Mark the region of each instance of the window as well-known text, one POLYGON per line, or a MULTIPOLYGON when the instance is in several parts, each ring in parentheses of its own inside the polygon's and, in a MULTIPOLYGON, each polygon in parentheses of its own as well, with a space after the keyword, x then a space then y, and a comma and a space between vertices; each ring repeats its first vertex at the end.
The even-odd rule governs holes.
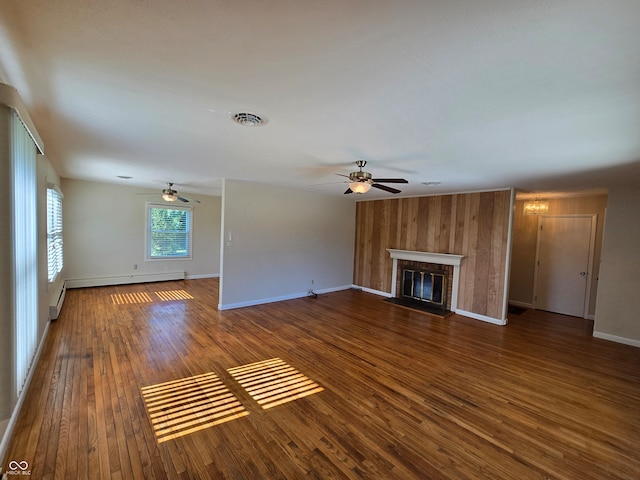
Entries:
POLYGON ((62 270, 63 264, 63 238, 62 215, 62 195, 55 187, 47 189, 47 237, 48 259, 48 282, 53 282, 62 270))
POLYGON ((37 348, 38 316, 38 270, 37 187, 36 147, 29 133, 17 114, 12 111, 11 130, 11 181, 15 199, 20 199, 12 204, 12 250, 13 257, 12 282, 14 291, 13 310, 13 357, 15 372, 15 389, 13 398, 17 399, 25 384, 37 348))
POLYGON ((170 206, 147 203, 147 239, 146 243, 147 251, 146 260, 165 259, 190 259, 192 254, 192 211, 190 207, 170 206))

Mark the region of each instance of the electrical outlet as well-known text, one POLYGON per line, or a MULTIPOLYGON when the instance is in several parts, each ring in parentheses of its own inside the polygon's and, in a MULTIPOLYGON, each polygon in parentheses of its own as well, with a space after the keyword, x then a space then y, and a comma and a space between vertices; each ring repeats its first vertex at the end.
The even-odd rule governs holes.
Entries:
POLYGON ((138 265, 136 264, 134 264, 133 267, 134 270, 137 270, 138 269, 138 265))

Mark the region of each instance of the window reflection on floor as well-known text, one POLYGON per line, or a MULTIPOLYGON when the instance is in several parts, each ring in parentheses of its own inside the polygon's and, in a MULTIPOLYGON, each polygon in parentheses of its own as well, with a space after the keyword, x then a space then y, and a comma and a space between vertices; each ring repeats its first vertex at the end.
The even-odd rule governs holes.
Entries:
POLYGON ((120 305, 129 304, 151 303, 157 300, 162 301, 189 300, 195 298, 184 290, 172 290, 170 291, 162 291, 154 292, 155 297, 153 297, 149 294, 145 292, 138 292, 118 294, 111 294, 111 303, 120 305))
POLYGON ((319 385, 289 365, 279 358, 272 359, 228 369, 228 373, 240 384, 263 409, 268 409, 278 405, 320 392, 324 389, 319 385))
POLYGON ((249 414, 241 403, 223 383, 214 372, 204 374, 141 388, 146 406, 158 443, 166 441, 245 416, 249 414))
POLYGON ((135 293, 112 294, 111 299, 112 303, 120 305, 128 304, 150 303, 154 301, 149 294, 145 292, 133 292, 135 293))

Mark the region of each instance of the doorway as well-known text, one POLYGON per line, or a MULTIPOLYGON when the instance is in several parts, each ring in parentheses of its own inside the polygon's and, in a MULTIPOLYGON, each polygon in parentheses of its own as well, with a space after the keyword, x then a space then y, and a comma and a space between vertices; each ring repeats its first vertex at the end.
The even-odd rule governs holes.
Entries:
POLYGON ((535 275, 534 308, 587 319, 589 305, 591 276, 595 243, 596 223, 597 215, 541 215, 539 219, 536 254, 535 275))

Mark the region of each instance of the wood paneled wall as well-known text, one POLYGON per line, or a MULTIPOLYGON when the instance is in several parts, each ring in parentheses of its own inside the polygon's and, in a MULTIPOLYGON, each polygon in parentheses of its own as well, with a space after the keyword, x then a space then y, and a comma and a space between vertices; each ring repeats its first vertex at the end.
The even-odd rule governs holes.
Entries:
POLYGON ((356 212, 356 235, 354 269, 354 284, 375 290, 391 292, 392 262, 386 248, 465 255, 461 265, 458 305, 459 309, 494 318, 503 318, 505 276, 510 208, 510 190, 489 192, 381 200, 358 202, 356 212))

